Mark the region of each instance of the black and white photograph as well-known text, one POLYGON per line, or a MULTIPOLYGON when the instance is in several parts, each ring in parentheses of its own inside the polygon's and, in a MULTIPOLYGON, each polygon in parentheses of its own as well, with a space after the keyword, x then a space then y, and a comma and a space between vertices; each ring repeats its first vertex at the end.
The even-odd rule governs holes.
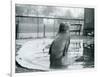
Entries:
POLYGON ((12 26, 15 26, 15 73, 25 73, 34 72, 32 73, 39 72, 50 72, 64 70, 79 70, 83 69, 90 68, 90 69, 95 67, 95 49, 94 51, 95 43, 94 45, 95 37, 95 33, 94 29, 95 25, 95 8, 82 7, 60 6, 43 5, 25 4, 15 4, 15 24, 12 26))

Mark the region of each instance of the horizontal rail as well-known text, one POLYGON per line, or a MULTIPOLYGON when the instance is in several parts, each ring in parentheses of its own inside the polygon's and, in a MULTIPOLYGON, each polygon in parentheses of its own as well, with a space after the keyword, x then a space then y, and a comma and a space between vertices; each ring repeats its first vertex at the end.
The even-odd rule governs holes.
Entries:
POLYGON ((40 17, 32 16, 28 16, 16 15, 16 17, 20 17, 31 18, 43 18, 52 19, 56 19, 69 20, 73 20, 80 21, 84 21, 84 19, 70 19, 66 18, 54 17, 40 17))

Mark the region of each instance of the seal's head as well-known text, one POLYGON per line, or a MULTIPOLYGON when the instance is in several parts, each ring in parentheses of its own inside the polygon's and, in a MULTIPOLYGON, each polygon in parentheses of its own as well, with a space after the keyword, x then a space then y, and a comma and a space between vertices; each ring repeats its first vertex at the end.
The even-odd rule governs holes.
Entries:
POLYGON ((67 25, 63 23, 60 23, 59 29, 58 33, 66 33, 69 28, 68 23, 67 25))

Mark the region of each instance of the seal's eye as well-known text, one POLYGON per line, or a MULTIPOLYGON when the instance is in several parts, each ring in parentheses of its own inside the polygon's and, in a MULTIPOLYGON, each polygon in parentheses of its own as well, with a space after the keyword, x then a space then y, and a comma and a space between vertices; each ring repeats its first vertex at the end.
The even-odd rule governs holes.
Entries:
POLYGON ((18 56, 20 54, 17 53, 14 55, 18 56))

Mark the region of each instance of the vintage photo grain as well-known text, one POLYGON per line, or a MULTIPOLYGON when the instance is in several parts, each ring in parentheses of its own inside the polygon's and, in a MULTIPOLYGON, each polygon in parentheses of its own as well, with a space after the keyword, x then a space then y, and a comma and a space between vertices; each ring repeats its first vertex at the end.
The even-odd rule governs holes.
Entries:
POLYGON ((58 6, 47 6, 41 5, 23 4, 15 4, 15 49, 15 72, 17 73, 36 72, 46 72, 60 70, 73 70, 78 69, 93 68, 95 67, 94 62, 95 53, 94 50, 94 40, 95 34, 94 29, 95 13, 95 9, 93 8, 76 7, 58 6))

